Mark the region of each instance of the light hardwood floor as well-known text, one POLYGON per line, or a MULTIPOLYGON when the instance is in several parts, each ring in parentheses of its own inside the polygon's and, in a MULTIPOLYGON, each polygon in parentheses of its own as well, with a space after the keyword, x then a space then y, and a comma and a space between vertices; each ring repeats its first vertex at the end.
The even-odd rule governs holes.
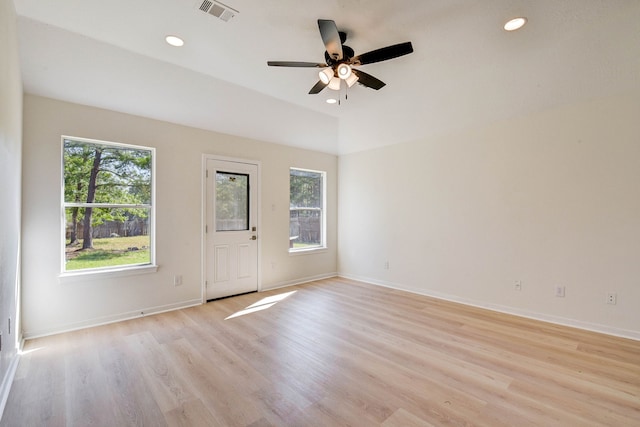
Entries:
POLYGON ((487 311, 343 279, 329 279, 290 288, 220 300, 205 305, 105 326, 28 341, 5 410, 1 426, 334 426, 428 426, 451 425, 512 426, 640 426, 640 342, 583 331, 487 311), (224 320, 251 305, 248 313, 224 320), (264 298, 289 295, 275 303, 264 298))

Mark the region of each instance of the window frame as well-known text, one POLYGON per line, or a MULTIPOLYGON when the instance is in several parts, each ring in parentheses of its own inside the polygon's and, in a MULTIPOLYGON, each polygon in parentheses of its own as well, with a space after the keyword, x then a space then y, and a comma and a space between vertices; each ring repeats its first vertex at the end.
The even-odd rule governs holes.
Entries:
POLYGON ((289 208, 288 212, 289 218, 289 239, 291 236, 291 191, 290 187, 291 183, 291 173, 293 170, 305 172, 317 173, 321 175, 322 185, 322 206, 320 209, 321 218, 320 223, 321 230, 320 235, 320 244, 316 246, 297 248, 289 247, 288 252, 291 255, 302 255, 328 250, 326 237, 327 233, 327 196, 326 192, 327 186, 327 172, 318 170, 291 166, 289 169, 289 208))
POLYGON ((92 278, 116 277, 156 272, 158 267, 156 261, 156 149, 152 147, 79 137, 65 135, 61 135, 61 156, 60 163, 61 179, 60 183, 61 233, 61 255, 59 280, 64 281, 84 280, 92 278), (76 203, 65 202, 65 141, 70 141, 80 143, 132 150, 149 151, 151 156, 150 169, 150 204, 133 204, 89 203, 84 202, 76 203), (105 267, 89 268, 74 270, 66 270, 66 233, 67 227, 66 210, 73 207, 116 208, 137 208, 148 209, 149 214, 148 223, 149 245, 149 262, 142 263, 117 265, 105 267))

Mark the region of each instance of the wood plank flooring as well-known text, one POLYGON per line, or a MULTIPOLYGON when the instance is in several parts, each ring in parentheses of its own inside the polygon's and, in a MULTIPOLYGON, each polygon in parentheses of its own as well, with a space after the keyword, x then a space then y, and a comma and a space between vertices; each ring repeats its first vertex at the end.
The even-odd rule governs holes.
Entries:
POLYGON ((513 426, 640 426, 640 342, 515 317, 343 279, 335 278, 258 294, 252 294, 216 301, 205 305, 94 328, 27 341, 0 426, 436 426, 444 425, 513 426))

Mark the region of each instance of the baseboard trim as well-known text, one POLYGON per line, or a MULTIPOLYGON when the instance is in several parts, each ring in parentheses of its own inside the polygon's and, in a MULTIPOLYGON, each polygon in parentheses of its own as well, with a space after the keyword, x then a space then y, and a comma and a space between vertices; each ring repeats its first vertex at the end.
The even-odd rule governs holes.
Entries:
POLYGON ((277 282, 277 283, 261 288, 261 291, 267 291, 298 285, 315 281, 334 277, 338 277, 338 272, 329 273, 301 278, 295 279, 288 281, 277 282))
POLYGON ((546 322, 604 334, 624 338, 640 341, 640 332, 631 330, 616 328, 605 325, 583 321, 519 309, 511 307, 494 304, 480 302, 447 294, 425 291, 419 291, 407 288, 397 283, 382 281, 366 277, 348 274, 339 273, 338 276, 344 278, 363 282, 375 285, 439 299, 493 311, 546 322))
POLYGON ((123 313, 91 319, 84 321, 67 324, 45 329, 32 331, 23 331, 23 336, 25 340, 33 339, 77 330, 109 324, 132 319, 195 306, 202 304, 202 300, 199 298, 161 306, 149 307, 123 313))
MULTIPOLYGON (((23 338, 27 340, 94 327, 160 313, 186 308, 203 304, 203 300, 199 298, 178 303, 170 304, 162 306, 142 308, 138 310, 72 323, 39 330, 27 331, 23 331, 23 338)), ((262 286, 259 291, 267 291, 297 285, 314 281, 338 276, 337 272, 323 274, 295 279, 288 281, 278 282, 268 286, 262 286)))
POLYGON ((19 351, 14 355, 11 361, 0 386, 0 418, 1 420, 5 408, 17 369, 20 360, 19 351))

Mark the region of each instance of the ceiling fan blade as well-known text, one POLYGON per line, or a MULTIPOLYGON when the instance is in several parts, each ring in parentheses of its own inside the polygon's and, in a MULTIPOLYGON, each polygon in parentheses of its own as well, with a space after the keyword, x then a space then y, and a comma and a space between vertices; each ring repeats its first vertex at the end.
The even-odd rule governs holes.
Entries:
POLYGON ((380 80, 374 77, 373 76, 355 68, 351 70, 358 78, 358 83, 373 89, 378 90, 385 86, 386 84, 380 80))
POLYGON ((327 85, 321 81, 318 81, 312 88, 309 92, 309 94, 316 94, 322 91, 327 85))
POLYGON ((341 60, 343 57, 343 50, 339 32, 335 23, 333 20, 326 20, 318 19, 318 25, 324 45, 325 45, 326 50, 334 60, 341 60))
POLYGON ((389 46, 368 52, 357 56, 352 59, 351 63, 355 65, 364 65, 387 60, 395 58, 412 53, 413 49, 411 41, 389 46))
POLYGON ((308 67, 323 68, 328 66, 326 64, 307 62, 289 61, 267 61, 268 66, 293 67, 308 67))

